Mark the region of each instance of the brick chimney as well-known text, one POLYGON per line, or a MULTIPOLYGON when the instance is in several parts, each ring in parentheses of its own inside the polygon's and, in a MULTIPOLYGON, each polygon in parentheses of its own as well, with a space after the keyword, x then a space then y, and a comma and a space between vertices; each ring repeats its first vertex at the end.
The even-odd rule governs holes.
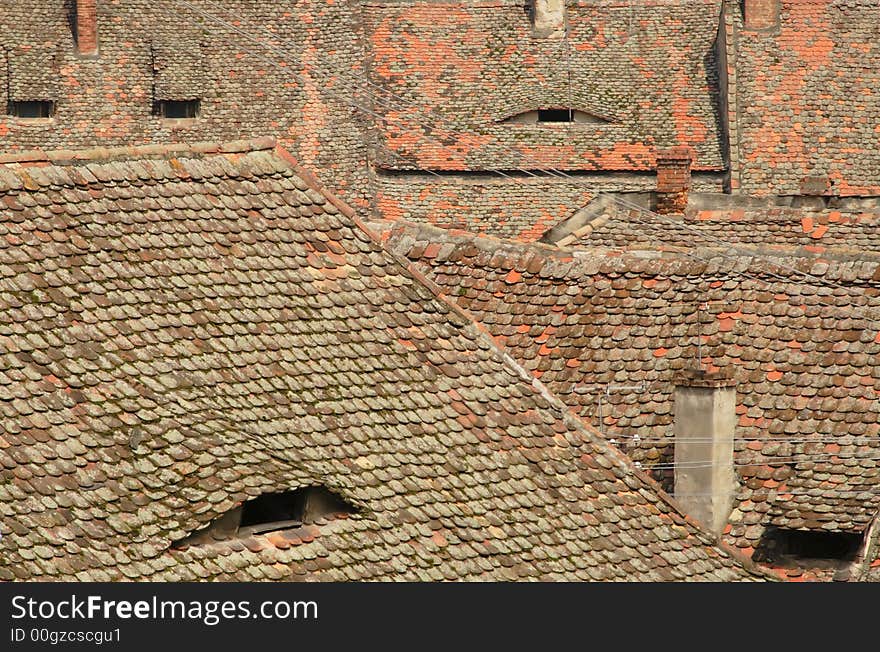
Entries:
POLYGON ((736 393, 733 381, 701 370, 690 370, 676 378, 674 401, 675 462, 674 487, 675 497, 687 513, 701 522, 716 535, 721 535, 732 510, 736 483, 733 456, 734 441, 736 393))
POLYGON ((98 55, 97 25, 97 0, 76 0, 76 42, 79 55, 90 56, 98 55))
POLYGON ((780 4, 779 0, 745 0, 744 5, 744 25, 746 29, 757 30, 770 29, 778 26, 780 18, 780 4))
POLYGON ((691 166, 694 158, 693 151, 690 147, 674 147, 666 150, 658 150, 657 155, 657 169, 656 212, 663 214, 678 213, 683 213, 688 203, 688 195, 691 183, 691 166))

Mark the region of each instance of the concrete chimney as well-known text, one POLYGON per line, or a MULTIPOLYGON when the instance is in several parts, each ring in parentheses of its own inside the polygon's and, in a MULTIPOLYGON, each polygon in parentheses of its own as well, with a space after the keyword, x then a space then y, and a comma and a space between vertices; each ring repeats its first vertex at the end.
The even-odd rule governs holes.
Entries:
POLYGON ((656 212, 663 214, 683 213, 688 204, 688 195, 691 183, 691 167, 694 157, 693 150, 689 147, 675 147, 665 150, 657 150, 657 167, 656 212))
POLYGON ((780 4, 779 0, 745 0, 744 5, 744 25, 746 29, 755 30, 759 30, 775 28, 779 25, 780 15, 780 4))
POLYGON ((565 0, 532 0, 533 4, 532 9, 533 32, 535 36, 547 38, 562 38, 565 34, 565 0))
POLYGON ((736 395, 734 383, 730 380, 701 370, 689 370, 676 379, 674 402, 675 461, 674 490, 676 498, 688 514, 700 521, 716 535, 720 535, 725 527, 733 507, 734 494, 737 485, 733 459, 736 395))
POLYGON ((97 24, 97 0, 76 0, 76 38, 77 48, 80 55, 89 56, 94 56, 98 54, 97 24))

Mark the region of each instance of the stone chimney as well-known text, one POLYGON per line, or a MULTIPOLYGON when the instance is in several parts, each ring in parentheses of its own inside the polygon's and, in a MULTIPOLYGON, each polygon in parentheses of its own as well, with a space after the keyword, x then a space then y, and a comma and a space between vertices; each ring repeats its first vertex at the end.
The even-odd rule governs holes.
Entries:
POLYGON ((97 24, 97 0, 76 0, 76 43, 79 54, 85 56, 94 56, 98 54, 97 24))
POLYGON ((565 0, 532 0, 532 12, 533 32, 534 36, 546 38, 562 38, 565 34, 565 0))
POLYGON ((689 515, 701 522, 716 535, 720 535, 725 527, 733 507, 734 494, 737 485, 733 459, 736 395, 734 381, 700 370, 689 370, 677 378, 674 399, 675 461, 674 488, 675 497, 689 515))
POLYGON ((691 166, 694 158, 693 151, 690 147, 675 147, 665 150, 657 150, 657 169, 656 212, 663 214, 678 213, 683 213, 688 204, 688 195, 691 183, 691 166))
POLYGON ((779 25, 780 15, 780 4, 779 0, 744 0, 744 28, 752 30, 761 30, 774 28, 779 25))

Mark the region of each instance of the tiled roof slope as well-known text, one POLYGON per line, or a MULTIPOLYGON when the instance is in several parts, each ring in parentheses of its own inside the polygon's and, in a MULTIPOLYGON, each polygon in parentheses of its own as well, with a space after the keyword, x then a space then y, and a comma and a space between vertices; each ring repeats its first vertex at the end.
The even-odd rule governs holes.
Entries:
POLYGON ((227 146, 104 152, 109 158, 78 160, 76 153, 51 154, 52 164, 0 166, 0 410, 0 575, 1 579, 168 580, 356 579, 731 580, 759 577, 674 508, 669 498, 510 359, 467 315, 435 294, 426 281, 378 245, 345 205, 328 195, 282 151, 265 142, 227 146), (356 514, 282 533, 170 550, 168 546, 256 495, 312 485, 324 485, 358 508, 356 514))
POLYGON ((407 108, 397 100, 394 107, 378 105, 379 111, 393 121, 403 119, 419 134, 406 133, 393 122, 379 124, 384 146, 406 158, 380 153, 379 165, 395 168, 417 167, 449 170, 551 167, 584 170, 654 170, 656 148, 690 144, 698 153, 695 170, 723 170, 715 44, 721 5, 720 0, 645 0, 638 3, 611 1, 566 3, 568 39, 536 39, 521 0, 466 0, 440 3, 421 0, 394 2, 369 0, 364 3, 373 80, 418 108, 407 108), (596 124, 497 124, 521 112, 570 106, 608 121, 596 124), (433 123, 429 131, 418 122, 433 123), (452 132, 479 134, 463 137, 452 132))
MULTIPOLYGON (((546 233, 544 239, 558 245, 570 247, 590 246, 620 248, 652 248, 662 245, 677 247, 708 246, 722 242, 751 247, 801 251, 813 254, 828 252, 851 252, 859 255, 880 253, 880 211, 853 209, 811 209, 770 206, 714 209, 689 208, 682 216, 658 216, 612 201, 602 201, 601 196, 595 210, 585 220, 577 220, 577 214, 568 220, 570 229, 563 222, 546 233)), ((581 212, 590 211, 591 203, 581 212)))
MULTIPOLYGON (((750 554, 766 525, 861 532, 880 509, 880 336, 878 332, 880 265, 876 260, 838 262, 803 258, 784 261, 817 277, 813 282, 780 268, 769 270, 762 261, 742 257, 735 261, 706 249, 698 252, 705 260, 675 253, 594 251, 574 253, 539 245, 524 245, 446 232, 431 227, 398 225, 386 234, 388 246, 420 266, 446 293, 477 318, 511 354, 567 404, 598 426, 598 400, 608 387, 626 386, 603 397, 603 428, 634 459, 646 468, 672 463, 673 376, 694 364, 700 351, 706 368, 726 370, 737 382, 736 468, 741 484, 727 537, 750 554)), ((656 474, 667 484, 672 478, 668 465, 656 474)))
POLYGON ((877 146, 880 105, 880 7, 876 0, 781 0, 780 26, 770 30, 753 31, 743 29, 738 0, 728 0, 728 9, 735 20, 737 94, 731 101, 738 105, 742 188, 752 194, 798 194, 806 176, 829 177, 833 182, 833 195, 880 195, 880 151, 877 146))

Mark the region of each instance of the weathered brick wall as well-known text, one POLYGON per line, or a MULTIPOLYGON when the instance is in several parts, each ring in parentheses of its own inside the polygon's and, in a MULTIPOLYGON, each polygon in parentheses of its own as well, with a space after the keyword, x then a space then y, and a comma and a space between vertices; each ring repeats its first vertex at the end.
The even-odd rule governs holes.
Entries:
MULTIPOLYGON (((428 223, 439 227, 458 229, 499 237, 535 242, 548 229, 569 217, 595 197, 598 192, 644 192, 654 190, 656 182, 654 175, 573 176, 569 178, 521 176, 509 179, 495 175, 463 176, 395 175, 379 174, 376 180, 376 215, 384 219, 428 223)), ((692 188, 701 192, 720 192, 722 178, 705 176, 692 178, 692 188)))
POLYGON ((729 0, 728 9, 735 18, 738 78, 736 103, 738 107, 742 190, 749 194, 800 194, 806 177, 824 178, 831 182, 830 195, 880 195, 880 131, 880 4, 875 0, 781 0, 778 26, 760 30, 744 29, 739 0, 729 0))
POLYGON ((38 148, 77 148, 191 141, 221 141, 265 135, 277 136, 328 185, 356 203, 364 196, 367 180, 364 138, 360 126, 362 116, 328 94, 337 92, 344 97, 351 93, 341 88, 339 74, 363 71, 362 42, 356 37, 359 1, 332 2, 309 0, 268 3, 257 0, 191 1, 196 7, 235 23, 238 29, 278 49, 272 53, 235 31, 199 17, 184 5, 146 0, 105 0, 97 2, 99 57, 80 57, 69 21, 74 0, 33 1, 3 3, 0 20, 0 68, 0 107, 9 100, 56 99, 57 111, 54 120, 35 124, 0 114, 0 152, 38 148), (172 100, 175 94, 202 99, 199 119, 175 126, 152 113, 156 93, 172 100))

